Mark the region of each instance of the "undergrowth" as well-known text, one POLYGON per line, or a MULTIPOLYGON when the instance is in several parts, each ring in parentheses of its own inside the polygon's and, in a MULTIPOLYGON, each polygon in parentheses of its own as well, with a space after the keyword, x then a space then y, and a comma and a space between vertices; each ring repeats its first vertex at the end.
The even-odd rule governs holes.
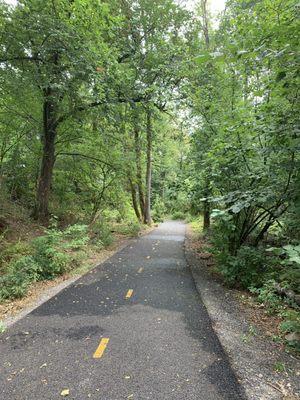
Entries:
MULTIPOLYGON (((281 334, 281 340, 284 340, 288 348, 298 351, 300 351, 300 309, 299 305, 300 287, 300 246, 296 244, 292 244, 275 247, 271 247, 264 243, 259 246, 253 246, 251 242, 243 245, 238 248, 232 253, 229 240, 232 231, 232 227, 228 221, 223 219, 222 223, 218 222, 214 224, 209 235, 209 248, 214 257, 215 263, 215 268, 228 286, 240 289, 246 289, 256 296, 256 301, 263 305, 268 314, 279 316, 282 322, 279 327, 281 334)), ((194 232, 202 232, 198 222, 193 219, 190 224, 194 232)))
POLYGON ((65 229, 59 229, 55 223, 41 235, 29 241, 24 241, 20 240, 15 243, 10 243, 3 239, 1 243, 0 268, 0 302, 10 299, 20 298, 26 295, 31 284, 43 280, 51 280, 72 270, 79 270, 84 264, 89 252, 97 252, 111 245, 114 240, 114 233, 130 237, 137 236, 141 229, 141 225, 133 221, 116 222, 107 218, 103 218, 98 220, 91 226, 80 224, 71 225, 65 229))
POLYGON ((19 246, 11 246, 6 254, 10 254, 10 260, 6 268, 6 273, 0 277, 0 301, 7 299, 20 298, 26 294, 31 283, 42 280, 49 280, 65 273, 78 264, 81 255, 80 250, 84 248, 89 239, 86 225, 74 225, 64 230, 59 230, 55 228, 47 229, 45 234, 34 239, 24 247, 26 253, 18 257, 13 251, 19 248, 19 246))

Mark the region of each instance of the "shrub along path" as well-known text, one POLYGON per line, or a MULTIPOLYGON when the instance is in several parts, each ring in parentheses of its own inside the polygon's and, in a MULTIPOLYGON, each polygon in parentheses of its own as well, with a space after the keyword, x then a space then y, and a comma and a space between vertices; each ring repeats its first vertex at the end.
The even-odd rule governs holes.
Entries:
POLYGON ((167 222, 147 235, 135 241, 115 255, 35 310, 10 328, 2 335, 0 343, 1 362, 0 397, 9 400, 51 400, 67 396, 72 399, 103 399, 107 400, 130 399, 186 399, 209 400, 228 399, 244 399, 243 392, 238 383, 227 358, 211 326, 211 322, 205 308, 200 299, 185 261, 183 247, 185 224, 178 222, 167 222))

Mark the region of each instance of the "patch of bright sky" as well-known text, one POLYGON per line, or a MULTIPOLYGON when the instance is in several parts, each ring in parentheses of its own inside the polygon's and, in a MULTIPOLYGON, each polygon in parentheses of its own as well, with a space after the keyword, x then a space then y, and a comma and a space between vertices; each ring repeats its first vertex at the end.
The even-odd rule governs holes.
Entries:
MULTIPOLYGON (((218 20, 217 15, 225 9, 225 6, 226 0, 208 0, 208 5, 213 21, 213 26, 216 27, 218 26, 218 20)), ((196 6, 200 3, 200 0, 175 0, 177 3, 182 5, 186 7, 191 10, 194 10, 196 6)), ((8 4, 15 5, 17 4, 17 0, 3 0, 8 4)))
MULTIPOLYGON (((225 10, 225 8, 226 0, 208 0, 208 9, 210 13, 212 18, 213 26, 215 29, 218 25, 218 16, 221 12, 225 10)), ((201 0, 175 0, 177 3, 183 6, 192 11, 196 8, 197 5, 199 5, 201 0)))
POLYGON ((12 5, 16 5, 17 4, 17 0, 4 0, 4 3, 12 5))
MULTIPOLYGON (((226 0, 208 0, 208 5, 210 10, 212 14, 216 14, 224 10, 225 8, 225 6, 226 0)), ((200 0, 177 0, 178 3, 186 5, 186 7, 192 10, 194 9, 196 5, 200 3, 200 0)))
MULTIPOLYGON (((212 13, 215 14, 220 12, 224 10, 226 0, 209 0, 209 7, 212 13)), ((200 0, 177 0, 178 3, 185 4, 188 8, 193 9, 199 1, 200 0)), ((17 4, 17 0, 3 0, 8 4, 16 5, 17 4)))

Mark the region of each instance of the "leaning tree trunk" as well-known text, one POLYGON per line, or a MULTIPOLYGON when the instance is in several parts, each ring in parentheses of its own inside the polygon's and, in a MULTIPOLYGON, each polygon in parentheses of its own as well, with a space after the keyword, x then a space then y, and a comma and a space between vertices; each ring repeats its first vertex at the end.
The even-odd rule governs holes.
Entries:
POLYGON ((55 143, 57 130, 55 118, 55 106, 51 97, 52 94, 50 88, 45 91, 45 97, 43 111, 43 138, 42 136, 43 150, 40 171, 37 189, 36 204, 35 215, 38 220, 45 223, 48 222, 49 216, 49 199, 55 159, 55 143))
POLYGON ((130 189, 132 198, 132 202, 133 208, 135 212, 137 218, 140 223, 142 220, 140 212, 138 203, 137 196, 136 186, 131 179, 129 179, 130 189))
POLYGON ((151 112, 149 108, 147 110, 147 157, 146 180, 146 190, 145 211, 144 209, 145 222, 150 225, 152 223, 151 212, 151 186, 152 182, 151 178, 152 170, 152 159, 151 161, 152 155, 152 129, 151 112))

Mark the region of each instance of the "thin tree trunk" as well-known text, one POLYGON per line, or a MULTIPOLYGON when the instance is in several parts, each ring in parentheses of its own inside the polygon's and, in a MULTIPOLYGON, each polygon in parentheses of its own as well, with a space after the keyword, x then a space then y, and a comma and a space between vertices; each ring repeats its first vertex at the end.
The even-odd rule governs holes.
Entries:
MULTIPOLYGON (((207 50, 209 50, 210 46, 209 29, 209 20, 207 8, 207 0, 201 0, 202 22, 202 28, 205 40, 205 42, 207 50)), ((204 200, 203 219, 203 229, 204 231, 208 231, 210 227, 210 204, 208 200, 204 200)), ((204 185, 205 185, 204 189, 205 195, 205 197, 208 197, 210 193, 209 181, 210 180, 206 177, 204 185)), ((210 67, 211 69, 211 64, 210 67)))
POLYGON ((137 185, 140 210, 140 215, 143 216, 143 220, 144 224, 146 222, 144 217, 145 213, 145 197, 143 189, 142 178, 141 154, 140 137, 140 132, 137 119, 136 110, 134 110, 135 115, 134 116, 134 133, 135 147, 136 169, 137 185))
POLYGON ((132 202, 133 208, 135 212, 137 218, 140 223, 142 221, 137 198, 137 194, 136 187, 133 183, 131 179, 129 179, 131 194, 132 198, 132 202))
POLYGON ((57 131, 56 133, 55 114, 55 106, 51 98, 51 90, 47 89, 45 92, 45 97, 43 113, 43 136, 42 140, 43 144, 43 151, 38 182, 36 202, 35 217, 42 222, 48 222, 49 216, 49 199, 55 159, 55 142, 57 131))
POLYGON ((145 212, 145 222, 150 225, 152 223, 151 212, 151 189, 152 159, 152 129, 151 112, 149 108, 147 110, 147 128, 146 126, 147 134, 147 158, 146 179, 146 191, 145 212))
POLYGON ((202 28, 204 36, 207 49, 209 49, 210 41, 209 37, 208 20, 207 1, 208 0, 202 0, 201 2, 202 20, 202 28))

